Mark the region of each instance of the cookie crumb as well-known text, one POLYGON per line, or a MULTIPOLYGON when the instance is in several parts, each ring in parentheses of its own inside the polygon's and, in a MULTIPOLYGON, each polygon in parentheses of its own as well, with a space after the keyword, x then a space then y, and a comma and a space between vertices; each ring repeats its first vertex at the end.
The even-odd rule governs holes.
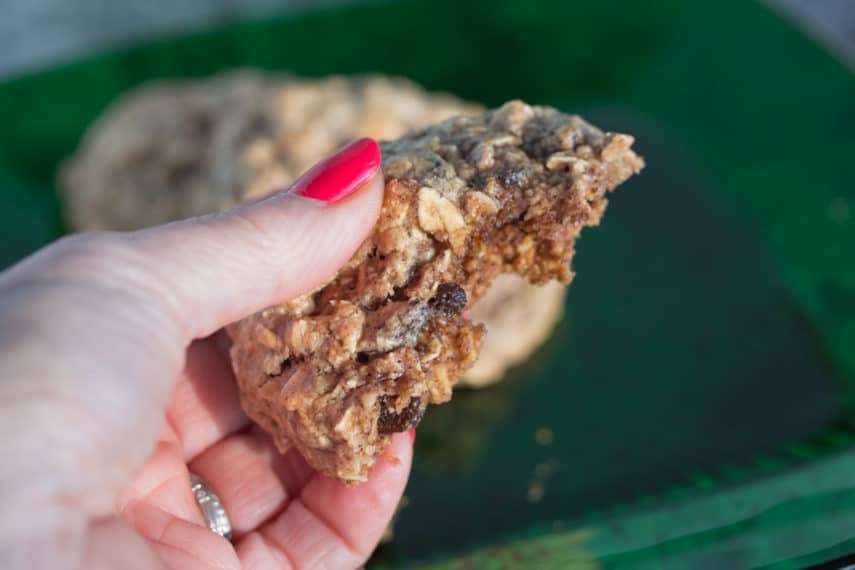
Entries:
POLYGON ((534 503, 538 502, 542 500, 545 494, 545 488, 542 482, 535 480, 529 483, 527 494, 527 501, 534 503))
POLYGON ((554 432, 550 428, 542 427, 537 429, 535 433, 535 440, 538 445, 543 446, 547 446, 551 445, 554 441, 554 432))

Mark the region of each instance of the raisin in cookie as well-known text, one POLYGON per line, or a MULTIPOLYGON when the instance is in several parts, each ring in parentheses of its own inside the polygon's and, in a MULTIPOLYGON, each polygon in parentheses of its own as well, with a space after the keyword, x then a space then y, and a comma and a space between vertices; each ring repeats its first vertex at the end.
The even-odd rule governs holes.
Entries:
POLYGON ((598 224, 606 206, 605 194, 642 168, 644 162, 631 150, 632 136, 602 132, 576 116, 516 101, 475 117, 456 117, 381 145, 386 186, 382 211, 373 232, 333 280, 316 291, 243 320, 232 327, 232 359, 245 412, 272 435, 280 451, 295 447, 316 470, 349 483, 362 482, 393 434, 417 425, 427 405, 449 401, 454 386, 475 361, 485 328, 463 316, 463 310, 482 298, 500 273, 515 273, 538 285, 554 280, 568 285, 573 275, 570 267, 575 241, 583 227, 598 224))

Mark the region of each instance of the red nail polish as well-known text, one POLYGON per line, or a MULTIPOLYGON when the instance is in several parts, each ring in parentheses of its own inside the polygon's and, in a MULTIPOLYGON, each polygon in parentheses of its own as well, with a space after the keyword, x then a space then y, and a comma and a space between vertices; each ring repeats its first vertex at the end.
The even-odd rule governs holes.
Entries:
POLYGON ((416 437, 416 430, 415 428, 411 428, 408 432, 411 441, 411 445, 415 443, 416 437))
POLYGON ((381 151, 376 141, 369 138, 363 138, 349 144, 315 165, 298 179, 291 188, 291 192, 301 196, 324 202, 335 202, 348 196, 374 175, 381 163, 381 151))

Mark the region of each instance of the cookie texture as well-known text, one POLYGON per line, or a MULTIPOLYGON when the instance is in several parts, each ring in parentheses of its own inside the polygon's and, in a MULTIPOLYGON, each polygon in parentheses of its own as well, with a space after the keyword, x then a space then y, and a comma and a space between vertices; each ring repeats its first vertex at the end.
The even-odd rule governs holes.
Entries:
MULTIPOLYGON (((299 174, 340 146, 362 136, 391 140, 412 129, 422 128, 449 117, 476 114, 485 109, 444 94, 426 92, 408 80, 378 76, 338 77, 310 80, 243 69, 202 80, 174 80, 154 82, 135 89, 115 102, 87 133, 77 153, 66 164, 60 177, 68 222, 74 230, 131 230, 222 210, 288 186, 299 174)), ((508 367, 522 361, 547 339, 560 315, 563 291, 560 285, 537 287, 525 280, 509 276, 487 292, 473 309, 476 319, 487 326, 478 363, 464 375, 461 384, 477 388, 499 382, 508 367)))
POLYGON ((452 116, 480 112, 481 108, 444 94, 427 93, 408 80, 374 76, 308 80, 241 69, 204 80, 176 80, 156 82, 139 87, 117 100, 86 134, 77 153, 63 167, 59 181, 65 197, 67 222, 74 230, 131 230, 226 209, 239 203, 285 188, 310 166, 340 146, 365 135, 378 139, 394 138, 411 129, 420 128, 452 116))
POLYGON ((318 290, 245 319, 229 329, 234 341, 232 357, 245 412, 272 435, 280 451, 295 447, 316 470, 349 483, 363 481, 392 434, 416 425, 428 405, 449 401, 454 386, 476 360, 485 328, 462 313, 483 297, 499 274, 514 273, 534 284, 570 283, 575 241, 583 227, 598 224, 606 205, 606 194, 643 167, 643 161, 630 149, 633 139, 628 135, 601 132, 579 117, 514 101, 486 114, 451 119, 381 144, 386 185, 383 208, 373 233, 333 280, 318 290))
POLYGON ((60 174, 60 184, 65 198, 67 222, 74 230, 131 230, 225 209, 240 201, 252 171, 242 157, 248 144, 260 137, 268 137, 274 125, 270 111, 277 90, 287 82, 286 78, 264 76, 251 72, 236 72, 204 81, 168 81, 151 83, 129 92, 110 107, 87 132, 76 154, 64 165, 60 174))

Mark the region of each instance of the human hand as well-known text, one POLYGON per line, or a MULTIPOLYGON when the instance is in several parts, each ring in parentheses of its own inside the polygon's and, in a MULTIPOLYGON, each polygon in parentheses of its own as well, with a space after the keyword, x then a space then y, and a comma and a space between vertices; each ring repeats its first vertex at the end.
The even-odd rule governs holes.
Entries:
POLYGON ((386 456, 377 463, 367 482, 353 489, 314 473, 295 451, 280 456, 266 435, 251 425, 239 408, 237 390, 219 329, 230 322, 317 287, 345 263, 373 227, 381 205, 383 184, 377 144, 363 139, 308 172, 287 192, 229 212, 131 233, 84 234, 63 239, 0 274, 0 556, 5 568, 217 569, 357 568, 374 549, 403 492, 411 462, 411 442, 407 434, 397 434, 386 456), (223 503, 234 530, 234 545, 208 529, 190 490, 188 468, 209 483, 223 503))

